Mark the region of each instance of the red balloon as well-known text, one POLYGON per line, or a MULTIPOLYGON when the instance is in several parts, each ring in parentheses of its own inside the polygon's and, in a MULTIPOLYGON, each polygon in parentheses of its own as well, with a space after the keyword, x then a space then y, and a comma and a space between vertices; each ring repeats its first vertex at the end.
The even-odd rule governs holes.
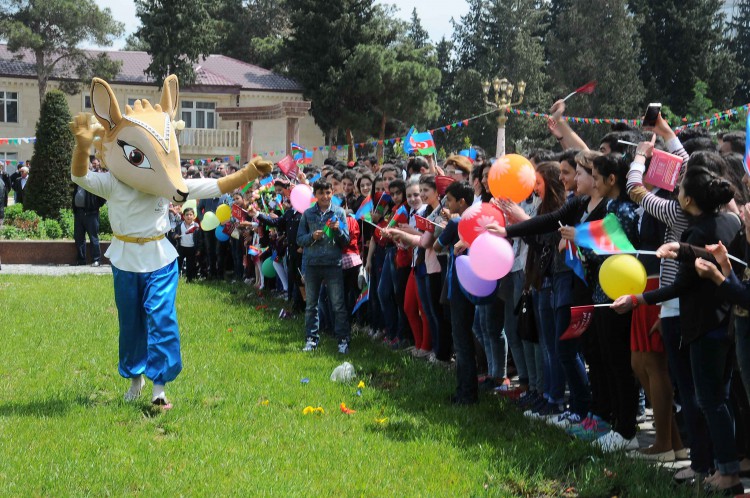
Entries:
POLYGON ((501 226, 505 226, 506 222, 504 213, 499 208, 492 204, 488 203, 482 203, 480 204, 475 204, 466 209, 460 219, 458 229, 460 238, 470 245, 480 235, 486 232, 485 226, 496 221, 501 226))

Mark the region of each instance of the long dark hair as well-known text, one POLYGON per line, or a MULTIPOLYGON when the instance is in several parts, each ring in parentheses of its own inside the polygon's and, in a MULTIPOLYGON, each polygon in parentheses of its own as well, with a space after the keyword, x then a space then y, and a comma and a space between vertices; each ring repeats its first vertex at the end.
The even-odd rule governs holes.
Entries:
POLYGON ((684 194, 692 198, 700 209, 704 212, 709 213, 716 213, 720 207, 730 202, 734 197, 735 191, 732 185, 725 179, 705 167, 699 167, 692 167, 687 169, 682 183, 682 187, 684 194))
POLYGON ((536 171, 542 178, 544 182, 544 194, 542 202, 538 210, 538 214, 543 214, 552 212, 561 207, 564 203, 566 198, 565 191, 565 187, 559 179, 560 173, 560 163, 553 161, 549 161, 541 163, 537 166, 536 171))
POLYGON ((628 166, 624 157, 618 154, 609 154, 593 158, 593 165, 597 170, 600 175, 606 179, 611 175, 615 176, 617 185, 619 188, 619 194, 620 198, 628 198, 626 189, 628 166))

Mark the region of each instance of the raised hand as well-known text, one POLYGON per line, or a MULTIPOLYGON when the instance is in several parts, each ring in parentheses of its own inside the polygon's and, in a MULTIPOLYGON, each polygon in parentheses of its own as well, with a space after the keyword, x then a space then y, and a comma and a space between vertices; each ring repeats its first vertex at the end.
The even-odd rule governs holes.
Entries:
POLYGON ((87 151, 87 153, 93 143, 96 130, 99 128, 91 123, 91 119, 92 115, 89 113, 78 113, 69 124, 69 127, 74 136, 77 146, 87 151))

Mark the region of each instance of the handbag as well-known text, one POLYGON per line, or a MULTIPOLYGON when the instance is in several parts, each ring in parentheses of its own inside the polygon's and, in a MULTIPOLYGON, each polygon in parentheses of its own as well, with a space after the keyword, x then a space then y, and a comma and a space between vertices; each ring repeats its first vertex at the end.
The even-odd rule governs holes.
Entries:
POLYGON ((523 292, 515 308, 514 313, 518 318, 517 322, 518 328, 518 335, 522 340, 534 343, 539 343, 539 338, 534 309, 532 295, 529 290, 523 292))

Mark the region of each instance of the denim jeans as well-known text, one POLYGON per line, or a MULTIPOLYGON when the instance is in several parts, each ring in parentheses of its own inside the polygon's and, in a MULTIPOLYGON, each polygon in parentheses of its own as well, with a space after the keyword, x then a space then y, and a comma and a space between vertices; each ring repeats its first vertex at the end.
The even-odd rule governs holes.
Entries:
POLYGON ((713 465, 713 457, 706 420, 698 406, 688 347, 681 348, 681 330, 679 317, 667 317, 661 319, 662 329, 662 337, 668 357, 669 367, 673 382, 677 385, 679 393, 677 401, 680 403, 689 439, 691 462, 691 468, 696 472, 707 473, 713 465))
MULTIPOLYGON (((523 340, 524 355, 529 376, 529 389, 545 395, 545 399, 548 397, 545 391, 544 380, 544 357, 541 342, 532 342, 523 340)), ((541 329, 542 319, 539 306, 542 299, 539 291, 532 289, 532 298, 535 316, 535 320, 538 336, 542 335, 541 329)), ((551 315, 552 310, 549 308, 543 312, 551 315)), ((551 292, 550 288, 545 292, 551 292)), ((545 299, 546 302, 549 303, 549 299, 545 299)))
POLYGON ((750 399, 750 317, 735 316, 735 337, 737 361, 739 368, 741 377, 748 399, 750 399))
POLYGON ((334 332, 337 340, 350 340, 350 328, 345 303, 343 277, 343 272, 340 266, 319 266, 307 265, 305 275, 307 299, 305 315, 306 336, 319 341, 319 315, 318 304, 321 288, 324 282, 333 313, 334 332))
POLYGON ((733 344, 725 330, 722 337, 712 337, 711 333, 704 335, 689 345, 690 357, 697 400, 706 420, 713 445, 716 465, 722 476, 739 473, 739 464, 734 433, 734 422, 728 405, 729 389, 733 366, 733 344))
POLYGON ((234 276, 235 280, 242 281, 244 276, 243 257, 244 259, 245 250, 243 242, 241 240, 230 238, 230 244, 233 261, 233 268, 234 276))
POLYGON ((507 358, 508 348, 507 341, 502 326, 502 322, 503 304, 498 300, 494 300, 492 303, 476 306, 475 319, 473 330, 484 350, 487 358, 489 376, 496 379, 504 379, 507 375, 507 358))
POLYGON ((569 399, 570 411, 585 417, 591 402, 591 392, 587 373, 581 352, 581 338, 559 341, 560 337, 570 324, 570 306, 573 302, 573 293, 572 288, 574 275, 571 271, 554 274, 553 281, 553 301, 556 338, 556 354, 565 376, 570 392, 569 399))
POLYGON ((474 316, 474 307, 459 290, 455 289, 450 302, 453 344, 456 356, 456 371, 457 381, 456 398, 465 401, 476 401, 478 397, 477 369, 473 336, 472 331, 474 316))
POLYGON ((515 308, 520 298, 523 287, 524 271, 516 271, 509 274, 501 280, 499 293, 501 298, 505 302, 504 325, 504 331, 513 360, 516 368, 520 384, 529 384, 529 374, 527 368, 523 344, 518 333, 518 318, 515 312, 515 308))
POLYGON ((380 301, 381 308, 380 312, 383 317, 386 331, 389 338, 393 339, 397 337, 399 324, 398 319, 398 304, 396 300, 396 292, 397 278, 394 260, 396 248, 386 249, 385 257, 377 289, 377 293, 380 301))
POLYGON ((545 279, 543 287, 537 294, 537 299, 535 303, 537 312, 537 328, 539 335, 542 360, 544 394, 550 403, 559 404, 564 404, 565 377, 561 365, 556 356, 556 331, 555 327, 551 279, 545 279))
POLYGON ((370 312, 370 325, 375 331, 379 331, 385 328, 386 326, 378 292, 380 277, 382 273, 385 259, 385 249, 376 244, 371 260, 370 277, 370 293, 368 301, 368 305, 370 312))

